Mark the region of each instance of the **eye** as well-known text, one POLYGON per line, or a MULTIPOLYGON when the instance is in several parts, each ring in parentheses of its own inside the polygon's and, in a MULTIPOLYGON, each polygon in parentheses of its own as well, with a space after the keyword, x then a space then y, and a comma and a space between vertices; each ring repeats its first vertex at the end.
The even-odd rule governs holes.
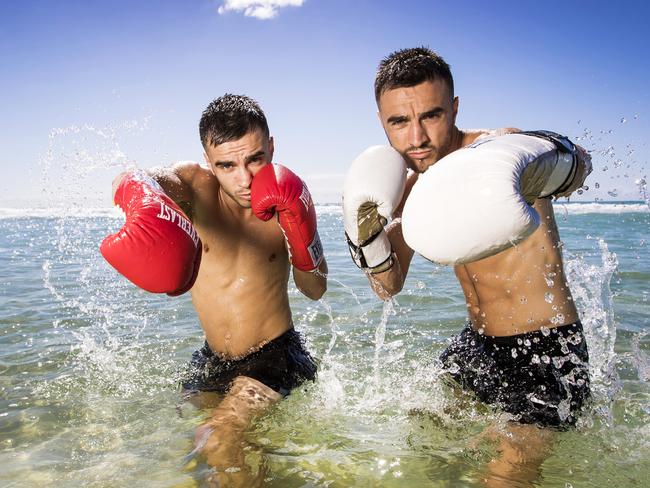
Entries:
POLYGON ((432 120, 440 118, 442 115, 442 111, 435 110, 437 111, 428 112, 421 115, 421 120, 432 120))
POLYGON ((217 168, 218 169, 225 171, 231 170, 230 169, 234 166, 230 163, 220 163, 215 165, 217 168))

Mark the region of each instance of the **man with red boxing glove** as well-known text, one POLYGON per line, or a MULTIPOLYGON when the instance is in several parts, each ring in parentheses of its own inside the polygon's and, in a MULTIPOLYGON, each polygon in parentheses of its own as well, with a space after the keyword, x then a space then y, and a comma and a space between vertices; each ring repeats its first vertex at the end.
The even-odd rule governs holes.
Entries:
MULTIPOLYGON (((123 229, 102 244, 102 252, 109 262, 134 283, 150 291, 178 294, 191 288, 192 299, 206 338, 205 345, 194 353, 182 387, 190 392, 215 392, 225 395, 213 412, 212 418, 197 431, 197 439, 210 464, 218 468, 241 465, 243 454, 239 446, 243 432, 251 418, 304 382, 315 378, 316 365, 293 326, 288 294, 288 281, 291 267, 296 287, 308 297, 317 301, 326 291, 327 268, 318 234, 314 205, 305 183, 288 168, 272 163, 274 145, 264 113, 255 101, 245 96, 226 94, 212 102, 203 113, 200 123, 200 134, 207 166, 185 162, 139 174, 127 173, 115 179, 115 201, 126 213, 127 221, 123 229)), ((230 470, 217 473, 220 481, 230 485, 251 483, 244 471, 230 470)))

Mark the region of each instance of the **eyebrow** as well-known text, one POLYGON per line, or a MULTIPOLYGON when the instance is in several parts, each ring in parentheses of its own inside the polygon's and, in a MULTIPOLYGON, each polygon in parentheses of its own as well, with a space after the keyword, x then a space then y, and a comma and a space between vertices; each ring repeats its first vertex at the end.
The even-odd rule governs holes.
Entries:
MULTIPOLYGON (((443 107, 437 106, 418 115, 418 119, 422 120, 421 119, 428 116, 437 115, 444 111, 443 107)), ((394 115, 387 118, 387 123, 395 123, 402 122, 410 120, 410 117, 406 115, 394 115)))
MULTIPOLYGON (((249 162, 259 157, 264 155, 266 153, 262 150, 258 150, 258 151, 246 157, 246 162, 249 162)), ((234 166, 235 162, 231 160, 218 160, 213 163, 213 164, 217 165, 221 165, 230 164, 234 166)))
POLYGON ((441 107, 436 107, 432 109, 427 111, 420 114, 419 117, 421 119, 428 116, 437 115, 444 111, 445 110, 441 107))
POLYGON ((409 117, 404 115, 392 115, 394 116, 390 116, 387 120, 388 123, 392 123, 403 122, 409 120, 409 117))

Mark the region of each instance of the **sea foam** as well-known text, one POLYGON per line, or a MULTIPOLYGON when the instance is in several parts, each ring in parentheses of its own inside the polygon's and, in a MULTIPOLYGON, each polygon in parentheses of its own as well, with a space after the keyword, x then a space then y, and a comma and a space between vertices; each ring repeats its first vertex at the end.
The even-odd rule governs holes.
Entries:
MULTIPOLYGON (((59 207, 37 208, 22 208, 0 207, 0 219, 31 218, 94 218, 98 217, 113 218, 123 218, 123 215, 117 207, 87 207, 69 208, 59 207)), ((554 203, 555 211, 574 215, 589 214, 615 214, 638 213, 650 213, 650 207, 642 202, 583 202, 579 203, 554 203)), ((318 215, 342 215, 342 206, 338 204, 316 204, 316 211, 318 215)))

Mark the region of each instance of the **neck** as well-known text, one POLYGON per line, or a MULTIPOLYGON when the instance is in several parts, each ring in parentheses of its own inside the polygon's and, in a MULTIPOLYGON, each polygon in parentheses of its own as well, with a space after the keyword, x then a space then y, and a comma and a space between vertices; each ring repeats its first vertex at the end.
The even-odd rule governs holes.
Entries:
POLYGON ((223 207, 227 208, 232 215, 236 215, 240 218, 246 218, 252 216, 252 209, 249 207, 244 207, 239 204, 236 200, 225 192, 220 187, 219 192, 219 198, 222 203, 223 207))
POLYGON ((465 145, 464 143, 465 133, 454 125, 452 129, 451 144, 450 143, 449 153, 453 152, 459 149, 465 145))

